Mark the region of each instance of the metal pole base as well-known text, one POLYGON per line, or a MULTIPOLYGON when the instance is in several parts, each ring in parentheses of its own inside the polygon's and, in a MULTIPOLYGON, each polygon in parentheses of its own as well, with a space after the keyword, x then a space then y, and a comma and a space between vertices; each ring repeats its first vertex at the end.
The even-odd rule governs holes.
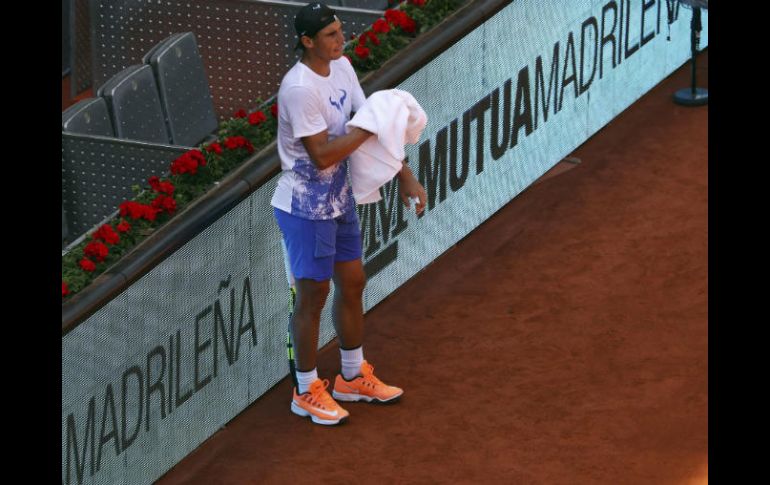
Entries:
POLYGON ((685 88, 677 91, 673 97, 675 103, 686 106, 700 106, 708 103, 708 89, 696 88, 695 94, 693 96, 692 88, 685 88))

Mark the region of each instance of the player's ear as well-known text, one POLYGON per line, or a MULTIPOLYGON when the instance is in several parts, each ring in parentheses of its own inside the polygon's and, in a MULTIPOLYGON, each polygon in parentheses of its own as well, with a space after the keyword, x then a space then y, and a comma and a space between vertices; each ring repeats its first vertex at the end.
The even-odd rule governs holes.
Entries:
POLYGON ((306 49, 314 47, 314 43, 312 38, 308 36, 302 36, 300 40, 305 47, 306 49))

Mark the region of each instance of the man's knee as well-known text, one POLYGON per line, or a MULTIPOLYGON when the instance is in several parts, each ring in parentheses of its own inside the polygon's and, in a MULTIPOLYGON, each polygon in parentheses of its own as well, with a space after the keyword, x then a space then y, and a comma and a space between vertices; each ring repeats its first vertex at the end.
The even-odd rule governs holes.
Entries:
POLYGON ((327 299, 330 289, 329 281, 317 281, 306 279, 297 280, 297 312, 310 312, 320 314, 327 299))
POLYGON ((362 271, 353 271, 345 274, 344 277, 339 277, 335 279, 335 288, 338 288, 342 295, 360 298, 366 285, 366 274, 362 271))
POLYGON ((364 289, 366 285, 366 278, 365 274, 362 270, 360 273, 355 274, 348 284, 349 284, 350 288, 357 293, 363 293, 364 289))

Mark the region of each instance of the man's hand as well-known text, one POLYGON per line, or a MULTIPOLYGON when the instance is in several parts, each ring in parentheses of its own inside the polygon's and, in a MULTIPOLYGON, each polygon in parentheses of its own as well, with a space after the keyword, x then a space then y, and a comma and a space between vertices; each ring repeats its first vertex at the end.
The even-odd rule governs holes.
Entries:
POLYGON ((427 200, 427 195, 425 189, 418 181, 407 165, 403 164, 402 170, 398 173, 401 200, 408 208, 410 205, 410 198, 416 198, 420 200, 416 205, 416 214, 421 215, 424 211, 427 200))

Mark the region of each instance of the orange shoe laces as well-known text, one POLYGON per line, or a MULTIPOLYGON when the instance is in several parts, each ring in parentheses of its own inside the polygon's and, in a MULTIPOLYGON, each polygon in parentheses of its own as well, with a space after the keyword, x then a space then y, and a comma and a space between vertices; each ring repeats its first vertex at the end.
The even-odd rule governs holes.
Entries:
POLYGON ((312 383, 309 389, 310 396, 305 399, 312 405, 321 407, 324 409, 332 409, 335 407, 335 403, 326 390, 329 385, 329 380, 327 379, 322 380, 318 379, 312 383))
POLYGON ((362 366, 362 372, 365 382, 370 382, 373 386, 382 385, 386 385, 374 375, 374 366, 365 361, 362 366))

